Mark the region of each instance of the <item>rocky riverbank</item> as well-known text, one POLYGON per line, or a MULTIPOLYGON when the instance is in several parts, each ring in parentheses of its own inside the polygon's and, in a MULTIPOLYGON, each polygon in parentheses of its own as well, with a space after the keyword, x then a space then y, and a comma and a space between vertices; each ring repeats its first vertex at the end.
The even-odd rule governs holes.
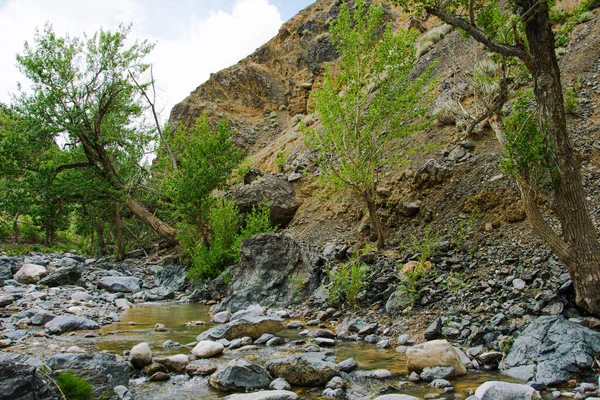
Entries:
MULTIPOLYGON (((481 399, 504 398, 510 391, 512 398, 536 398, 540 395, 585 398, 597 396, 595 358, 600 351, 600 335, 593 330, 598 320, 577 313, 570 301, 568 276, 545 274, 543 263, 551 263, 550 257, 525 270, 520 262, 503 262, 498 271, 487 269, 491 277, 465 278, 463 286, 449 297, 447 279, 429 274, 417 307, 391 308, 398 276, 394 270, 401 260, 373 255, 363 257, 370 270, 369 283, 361 295, 362 313, 353 309, 328 307, 322 285, 328 282, 323 268, 349 249, 329 244, 323 249, 302 245, 280 234, 266 234, 245 241, 241 266, 230 271, 232 282, 191 286, 185 280, 185 269, 174 264, 162 266, 135 257, 118 263, 82 257, 74 254, 0 257, 1 299, 1 362, 4 376, 0 398, 26 398, 24 393, 39 390, 38 398, 57 398, 49 378, 70 369, 94 384, 96 396, 120 398, 160 398, 167 393, 179 393, 182 399, 194 392, 202 398, 219 398, 236 392, 258 391, 250 394, 233 394, 233 399, 347 398, 407 399, 409 394, 423 398, 464 398, 472 394, 481 399), (108 335, 117 339, 121 333, 97 329, 117 323, 136 302, 172 300, 183 302, 234 290, 222 303, 207 298, 201 302, 213 304, 210 319, 177 322, 201 333, 173 335, 174 329, 159 318, 151 329, 137 333, 150 337, 160 330, 167 339, 159 346, 142 339, 117 354, 99 352, 98 344, 108 335), (292 281, 286 277, 301 273, 307 283, 303 299, 287 295, 292 281), (445 312, 435 312, 434 305, 442 309, 441 299, 445 299, 445 312), (494 381, 524 382, 513 386, 494 381), (455 303, 466 307, 454 311, 455 303), (536 289, 543 294, 531 296, 536 289)), ((433 260, 434 269, 441 272, 500 256, 499 252, 463 255, 441 244, 433 260)))

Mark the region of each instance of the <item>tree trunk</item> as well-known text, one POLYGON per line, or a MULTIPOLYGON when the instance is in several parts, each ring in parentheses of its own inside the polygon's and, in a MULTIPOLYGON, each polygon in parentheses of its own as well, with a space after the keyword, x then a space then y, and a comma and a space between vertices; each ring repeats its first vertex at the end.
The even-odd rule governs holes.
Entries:
POLYGON ((18 244, 19 242, 19 235, 20 237, 19 230, 19 224, 18 217, 19 219, 19 214, 16 214, 14 218, 13 227, 15 244, 18 244))
POLYGON ((369 217, 372 225, 376 232, 378 237, 377 242, 377 250, 382 251, 385 245, 385 236, 381 222, 378 214, 377 213, 377 208, 374 200, 372 196, 367 191, 363 192, 363 197, 367 206, 369 213, 369 217))
POLYGON ((117 254, 117 259, 122 260, 124 257, 124 248, 122 232, 120 213, 120 208, 118 200, 115 206, 115 228, 116 232, 117 254))
POLYGON ((533 63, 532 73, 534 90, 540 121, 540 129, 544 129, 553 145, 551 150, 553 161, 560 174, 560 181, 554 184, 553 209, 562 226, 562 237, 568 248, 566 252, 555 243, 549 243, 567 267, 575 287, 577 304, 592 313, 600 316, 600 247, 593 222, 590 217, 580 171, 580 164, 575 154, 567 129, 559 67, 556 58, 554 48, 554 36, 549 19, 547 2, 540 2, 536 0, 529 0, 530 10, 525 27, 533 63))
POLYGON ((173 244, 177 242, 175 229, 162 221, 153 214, 143 205, 130 197, 126 201, 127 205, 135 215, 164 239, 173 244))
POLYGON ((98 238, 99 255, 101 256, 105 256, 107 252, 106 243, 104 233, 104 225, 99 221, 95 218, 94 219, 94 223, 93 223, 95 231, 96 231, 98 238))

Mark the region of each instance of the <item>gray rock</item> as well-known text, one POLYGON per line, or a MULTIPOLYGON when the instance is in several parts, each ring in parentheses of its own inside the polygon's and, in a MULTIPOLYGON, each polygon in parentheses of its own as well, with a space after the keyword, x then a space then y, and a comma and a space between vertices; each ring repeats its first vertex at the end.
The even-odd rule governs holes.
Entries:
POLYGON ((113 388, 117 386, 128 386, 130 375, 130 368, 129 363, 122 358, 113 354, 104 353, 98 352, 99 353, 79 354, 58 354, 51 357, 45 364, 52 370, 69 370, 91 383, 94 387, 94 397, 101 397, 105 396, 109 398, 114 394, 113 388))
POLYGON ((426 340, 433 340, 438 339, 442 337, 442 322, 441 318, 437 318, 433 323, 431 323, 424 333, 424 336, 426 340))
POLYGON ((435 379, 427 386, 438 388, 443 388, 450 387, 452 386, 450 382, 448 380, 442 379, 435 379))
POLYGON ((206 340, 201 340, 191 351, 192 354, 199 358, 210 358, 216 356, 220 354, 225 350, 223 344, 217 342, 206 340))
POLYGON ((527 385, 526 385, 495 381, 488 381, 479 386, 474 395, 481 400, 528 400, 541 399, 540 394, 533 388, 527 385))
POLYGON ((211 376, 209 382, 212 387, 219 390, 228 392, 235 391, 239 391, 254 390, 268 387, 271 382, 271 378, 264 368, 256 364, 243 360, 237 360, 228 365, 225 369, 217 372, 211 376))
POLYGON ((269 389, 276 390, 291 390, 291 385, 285 380, 281 378, 276 378, 270 383, 269 388, 269 389))
POLYGON ((223 324, 229 322, 232 315, 229 311, 221 311, 223 312, 216 313, 213 317, 213 322, 220 324, 223 324))
POLYGON ((358 366, 357 362, 352 358, 349 358, 339 363, 338 365, 341 371, 346 372, 350 372, 357 368, 358 366))
POLYGON ((389 394, 381 396, 375 398, 374 400, 421 400, 418 398, 413 396, 402 394, 389 394))
POLYGON ((300 173, 296 172, 293 172, 289 174, 287 179, 289 183, 290 182, 295 182, 301 179, 304 176, 300 173))
POLYGON ((428 367, 424 368, 420 375, 421 379, 428 381, 433 381, 439 379, 451 379, 456 377, 456 370, 452 367, 428 367))
POLYGON ((122 292, 127 293, 140 291, 143 283, 141 279, 133 277, 103 277, 98 282, 98 286, 103 289, 113 292, 122 292))
POLYGON ((265 199, 271 204, 270 209, 271 220, 273 224, 284 228, 292 219, 300 205, 295 195, 294 185, 289 182, 284 178, 270 174, 267 174, 248 185, 236 185, 231 190, 231 197, 242 213, 247 213, 251 212, 253 208, 263 203, 265 199))
POLYGON ((15 297, 11 295, 7 294, 3 294, 1 295, 0 296, 0 307, 4 307, 11 304, 15 301, 15 297))
POLYGON ((409 306, 411 305, 413 301, 405 290, 396 289, 390 296, 387 301, 385 305, 385 309, 388 314, 393 317, 398 316, 409 306))
POLYGON ((89 294, 90 293, 82 292, 76 292, 71 295, 71 300, 75 301, 79 301, 83 302, 93 300, 94 298, 95 297, 89 294))
POLYGON ((39 372, 35 366, 20 363, 10 360, 0 360, 0 400, 57 400, 62 399, 53 383, 39 372))
POLYGON ((548 385, 569 381, 571 374, 592 369, 595 355, 600 352, 600 334, 578 324, 569 321, 560 316, 544 316, 537 319, 527 327, 515 341, 510 351, 504 360, 505 373, 515 376, 520 375, 527 380, 541 381, 548 385), (515 367, 528 367, 516 370, 515 367))
POLYGON ((152 352, 150 347, 147 342, 142 342, 132 347, 129 356, 129 360, 134 367, 134 368, 141 369, 148 365, 152 364, 152 352))
POLYGON ((186 283, 186 268, 183 266, 174 265, 170 265, 163 268, 156 274, 156 285, 172 292, 181 292, 185 289, 186 283))
POLYGON ((11 261, 0 259, 0 280, 8 280, 13 278, 12 265, 11 261))
POLYGON ((127 387, 120 385, 118 386, 117 386, 113 389, 116 395, 118 400, 133 400, 133 398, 127 387))
POLYGON ((285 390, 268 390, 264 391, 259 391, 254 393, 244 394, 236 394, 226 397, 225 400, 295 400, 299 399, 298 395, 293 392, 285 390))
POLYGON ((45 267, 35 264, 24 264, 14 275, 14 279, 23 284, 35 284, 42 278, 47 275, 47 271, 45 267))
POLYGON ((206 331, 197 336, 197 341, 208 340, 217 340, 223 338, 230 340, 247 336, 255 340, 265 333, 275 334, 284 328, 285 324, 283 319, 274 317, 267 317, 257 316, 255 317, 248 317, 229 322, 229 323, 217 326, 206 331))
POLYGON ((70 285, 76 283, 80 279, 82 275, 81 271, 77 265, 72 265, 60 268, 53 272, 49 274, 38 282, 39 285, 43 285, 51 287, 70 285))
POLYGON ((83 330, 90 330, 99 329, 100 325, 96 322, 83 317, 71 316, 62 315, 54 318, 48 322, 44 326, 49 334, 60 334, 64 332, 70 331, 83 330))
POLYGON ((328 359, 326 354, 319 352, 313 352, 309 353, 297 354, 288 357, 277 359, 270 359, 265 365, 266 369, 272 376, 282 378, 294 385, 314 387, 312 386, 323 386, 333 377, 339 375, 340 369, 338 365, 328 359))
POLYGON ((264 307, 284 306, 296 303, 298 292, 306 297, 320 286, 319 273, 323 260, 307 246, 299 243, 291 238, 280 233, 265 233, 245 239, 242 244, 240 262, 229 285, 226 299, 216 308, 217 312, 226 310, 237 311, 256 303, 260 304, 264 307), (303 283, 300 288, 293 286, 291 276, 303 283))
POLYGON ((398 212, 402 215, 406 217, 412 217, 419 213, 421 206, 421 202, 417 200, 417 201, 402 203, 398 206, 398 212))
POLYGON ((254 342, 255 345, 263 345, 267 343, 270 340, 275 337, 275 335, 267 333, 266 333, 262 335, 257 339, 254 342))

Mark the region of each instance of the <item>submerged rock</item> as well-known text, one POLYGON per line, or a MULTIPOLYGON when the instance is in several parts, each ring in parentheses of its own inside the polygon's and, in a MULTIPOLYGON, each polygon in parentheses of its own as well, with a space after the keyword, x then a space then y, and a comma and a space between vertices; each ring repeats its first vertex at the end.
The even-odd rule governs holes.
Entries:
POLYGON ((297 354, 279 359, 271 359, 265 365, 266 369, 272 376, 284 379, 292 385, 306 386, 310 387, 319 386, 323 386, 333 377, 339 375, 340 369, 338 365, 330 360, 325 353, 319 352, 309 352, 311 353, 297 354))
POLYGON ((542 382, 548 385, 565 382, 570 379, 571 374, 590 370, 594 364, 594 358, 600 351, 600 334, 579 324, 568 321, 561 316, 541 316, 527 327, 515 341, 504 361, 504 373, 512 377, 522 379, 526 381, 531 380, 542 382))

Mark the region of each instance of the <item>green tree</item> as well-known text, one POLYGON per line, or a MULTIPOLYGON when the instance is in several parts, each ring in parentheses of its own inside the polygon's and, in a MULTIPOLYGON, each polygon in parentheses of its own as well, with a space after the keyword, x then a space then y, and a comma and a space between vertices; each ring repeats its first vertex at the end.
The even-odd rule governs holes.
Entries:
POLYGON ((326 65, 322 84, 311 95, 317 113, 322 123, 322 127, 307 129, 307 145, 317 151, 326 178, 333 186, 348 189, 364 200, 369 213, 370 221, 378 236, 377 247, 383 249, 385 242, 384 230, 377 214, 376 189, 384 166, 399 162, 398 151, 399 139, 417 128, 410 121, 424 114, 424 110, 417 106, 427 73, 416 79, 407 79, 414 62, 414 43, 416 32, 401 31, 394 35, 391 26, 385 26, 381 7, 369 6, 358 0, 352 13, 348 7, 342 6, 338 19, 331 26, 332 40, 340 56, 336 64, 326 65))
POLYGON ((509 61, 515 60, 525 66, 531 76, 534 113, 523 114, 523 101, 519 100, 516 105, 520 107, 507 125, 506 137, 499 135, 505 148, 512 175, 516 178, 526 214, 534 229, 567 267, 575 288, 577 305, 594 314, 600 315, 600 243, 590 215, 582 182, 579 159, 571 141, 567 125, 560 71, 555 52, 555 38, 549 14, 553 2, 542 0, 511 0, 502 8, 496 0, 487 1, 483 4, 470 0, 396 0, 411 10, 436 16, 443 21, 462 30, 489 50, 509 61), (538 204, 538 197, 548 195, 552 201, 552 209, 561 225, 557 230, 547 222, 538 204), (547 179, 539 179, 541 174, 545 175, 547 179))
POLYGON ((37 31, 32 45, 26 43, 22 53, 16 57, 21 71, 31 82, 30 90, 22 90, 14 103, 15 112, 27 121, 28 129, 37 140, 50 141, 55 144, 47 151, 60 152, 53 165, 55 175, 76 169, 93 169, 95 175, 103 178, 137 217, 170 243, 176 241, 176 230, 158 218, 144 205, 134 198, 132 186, 140 181, 140 164, 151 143, 155 138, 153 134, 136 127, 134 122, 144 111, 141 90, 147 88, 150 83, 143 79, 149 66, 143 61, 154 45, 147 42, 135 42, 129 47, 124 46, 130 29, 122 26, 115 32, 101 30, 90 37, 76 38, 68 36, 62 37, 57 36, 50 25, 46 25, 42 32, 37 31), (65 142, 64 146, 58 147, 60 142, 65 142))

